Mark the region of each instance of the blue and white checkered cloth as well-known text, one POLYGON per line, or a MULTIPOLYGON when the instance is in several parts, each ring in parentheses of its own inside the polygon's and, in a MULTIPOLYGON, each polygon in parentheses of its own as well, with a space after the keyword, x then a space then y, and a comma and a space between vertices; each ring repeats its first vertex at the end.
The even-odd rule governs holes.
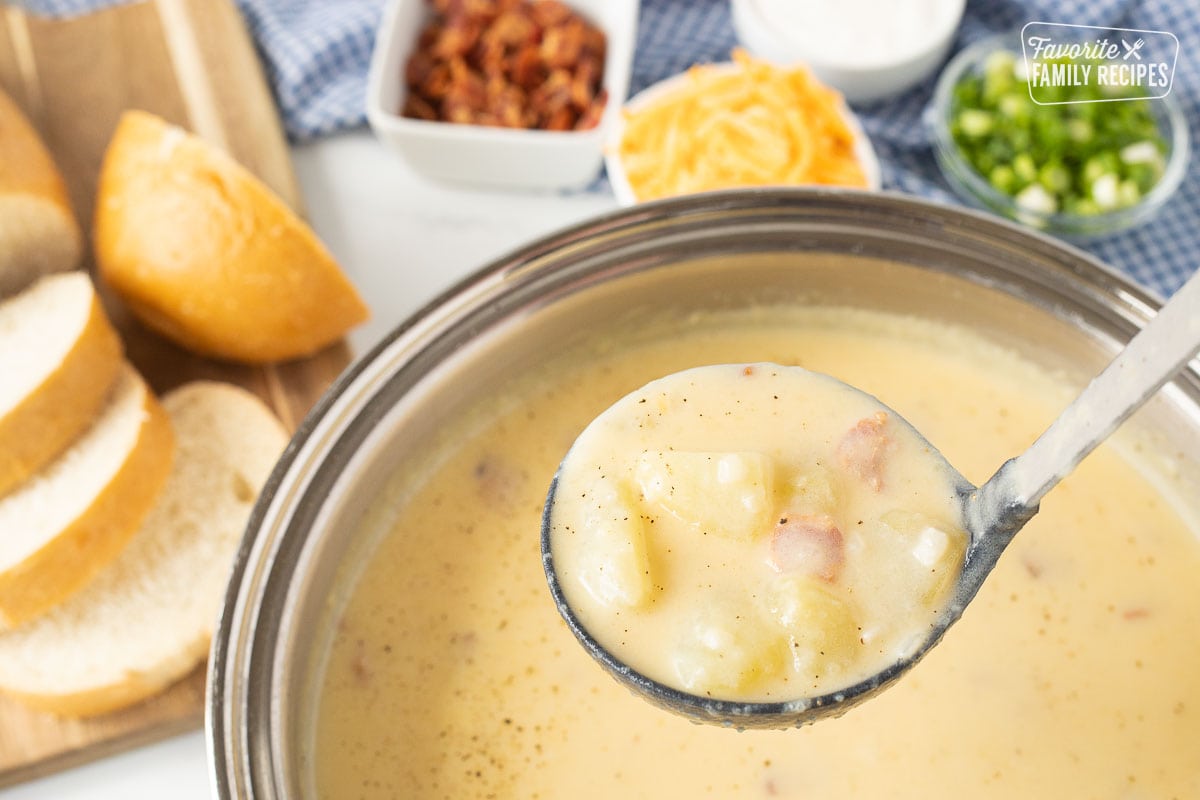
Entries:
MULTIPOLYGON (((237 0, 258 45, 291 138, 300 141, 364 123, 365 82, 372 44, 385 0, 237 0)), ((1184 107, 1194 148, 1200 145, 1200 5, 1163 0, 969 0, 954 50, 989 34, 1012 31, 1033 20, 1171 31, 1180 39, 1180 53, 1172 90, 1184 107)), ((1183 185, 1151 222, 1131 231, 1086 243, 1087 250, 1163 296, 1172 293, 1200 263, 1200 155, 1191 159, 1183 185)), ((727 0, 642 0, 631 93, 697 63, 726 60, 735 42, 727 0)), ((932 95, 932 79, 899 98, 858 111, 881 161, 884 187, 952 203, 960 202, 938 173, 922 117, 932 95)), ((72 15, 126 0, 23 0, 23 5, 38 13, 72 15)))

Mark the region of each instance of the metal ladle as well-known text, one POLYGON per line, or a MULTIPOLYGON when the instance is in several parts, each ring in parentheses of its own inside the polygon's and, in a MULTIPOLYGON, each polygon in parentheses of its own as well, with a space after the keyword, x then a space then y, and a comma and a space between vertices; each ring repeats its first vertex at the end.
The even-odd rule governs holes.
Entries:
POLYGON ((654 704, 695 721, 746 729, 796 727, 839 715, 888 687, 920 660, 938 642, 974 598, 1014 535, 1037 513, 1041 499, 1088 454, 1184 366, 1200 347, 1200 275, 1198 271, 1024 453, 1004 463, 989 480, 977 488, 964 481, 960 492, 962 524, 969 537, 963 567, 944 611, 913 652, 867 679, 831 693, 781 702, 747 702, 722 700, 681 691, 644 676, 619 660, 584 628, 566 600, 554 564, 549 524, 559 477, 551 485, 542 517, 541 544, 543 564, 551 593, 562 616, 585 649, 619 681, 654 704))

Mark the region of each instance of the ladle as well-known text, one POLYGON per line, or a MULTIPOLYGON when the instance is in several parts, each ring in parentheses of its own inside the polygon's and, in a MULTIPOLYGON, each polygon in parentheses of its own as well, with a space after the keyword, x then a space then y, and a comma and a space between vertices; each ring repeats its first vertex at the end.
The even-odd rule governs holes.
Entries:
POLYGON ((630 668, 590 636, 564 597, 551 548, 550 519, 559 477, 551 484, 542 518, 541 545, 544 569, 554 601, 575 636, 592 656, 621 683, 658 706, 696 721, 741 728, 788 728, 839 715, 891 685, 936 645, 973 599, 1016 533, 1037 513, 1041 499, 1088 454, 1184 366, 1200 347, 1200 275, 1198 271, 1024 453, 1004 463, 989 480, 977 488, 966 483, 960 494, 963 527, 969 536, 963 567, 945 610, 912 653, 867 679, 829 694, 771 703, 738 702, 694 695, 665 685, 630 668))

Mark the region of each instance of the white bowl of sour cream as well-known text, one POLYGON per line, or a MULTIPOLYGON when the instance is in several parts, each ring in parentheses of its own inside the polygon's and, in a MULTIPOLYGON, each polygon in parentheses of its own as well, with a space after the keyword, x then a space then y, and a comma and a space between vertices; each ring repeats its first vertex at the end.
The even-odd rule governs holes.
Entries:
POLYGON ((905 91, 929 76, 943 61, 952 42, 964 10, 965 0, 748 0, 731 0, 733 23, 740 42, 756 56, 780 63, 805 62, 822 81, 839 90, 850 103, 859 104, 882 100, 905 91))

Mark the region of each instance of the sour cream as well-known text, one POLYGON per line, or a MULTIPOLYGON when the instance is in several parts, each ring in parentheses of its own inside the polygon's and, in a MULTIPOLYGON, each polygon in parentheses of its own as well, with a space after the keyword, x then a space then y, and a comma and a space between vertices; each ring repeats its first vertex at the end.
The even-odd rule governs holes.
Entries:
POLYGON ((782 63, 804 62, 824 81, 842 92, 850 102, 875 100, 900 92, 927 77, 943 61, 964 10, 965 0, 732 0, 733 21, 741 43, 758 56, 782 63))

